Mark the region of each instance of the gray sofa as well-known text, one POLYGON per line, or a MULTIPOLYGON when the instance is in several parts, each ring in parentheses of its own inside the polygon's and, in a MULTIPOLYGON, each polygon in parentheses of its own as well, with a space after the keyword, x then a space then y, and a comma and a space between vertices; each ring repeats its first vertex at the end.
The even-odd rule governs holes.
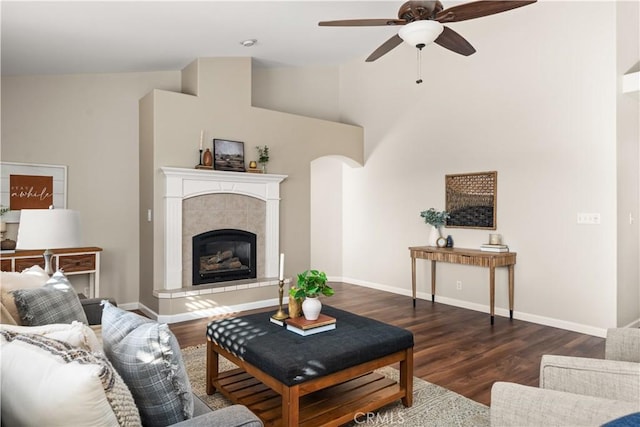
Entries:
POLYGON ((243 405, 234 405, 213 411, 199 399, 194 394, 194 417, 190 419, 172 425, 172 427, 261 427, 264 425, 259 418, 243 405))
POLYGON ((596 359, 549 355, 544 355, 541 362, 539 388, 505 382, 497 382, 492 386, 490 412, 492 426, 597 426, 640 411, 640 328, 617 328, 608 330, 605 349, 605 359, 596 359))
MULTIPOLYGON (((122 323, 117 319, 105 317, 105 306, 134 317, 138 315, 118 309, 113 300, 78 298, 63 281, 64 277, 58 277, 54 294, 51 289, 45 289, 52 280, 39 269, 32 268, 22 273, 1 273, 2 312, 0 318, 0 377, 2 389, 12 393, 0 393, 1 425, 134 425, 181 426, 260 427, 264 424, 246 406, 234 405, 213 411, 186 387, 178 391, 178 367, 180 348, 167 326, 147 320, 139 325, 141 332, 136 337, 152 339, 150 344, 162 347, 163 358, 152 360, 140 359, 140 368, 133 366, 135 372, 145 366, 160 366, 159 375, 173 375, 161 378, 167 385, 156 388, 159 392, 152 403, 178 400, 176 395, 179 391, 189 403, 189 415, 173 417, 174 421, 162 416, 154 419, 141 417, 145 402, 132 399, 123 380, 115 371, 115 362, 104 353, 103 338, 114 339, 112 330, 117 329, 113 322, 122 323), (36 392, 40 392, 47 399, 39 399, 36 392), (174 395, 160 392, 168 388, 174 395), (110 319, 112 323, 108 329, 105 321, 110 319), (29 320, 28 327, 21 319, 29 320)), ((143 341, 137 346, 135 340, 132 351, 148 354, 143 341)), ((158 385, 157 377, 148 377, 148 384, 158 385)), ((136 332, 132 326, 128 332, 136 332)))

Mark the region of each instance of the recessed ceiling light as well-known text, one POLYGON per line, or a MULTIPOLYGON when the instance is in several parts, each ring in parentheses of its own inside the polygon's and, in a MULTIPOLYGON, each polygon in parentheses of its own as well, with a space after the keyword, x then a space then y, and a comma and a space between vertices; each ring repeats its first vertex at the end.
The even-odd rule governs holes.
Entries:
POLYGON ((245 47, 251 47, 255 45, 257 41, 257 39, 249 39, 239 42, 245 47))

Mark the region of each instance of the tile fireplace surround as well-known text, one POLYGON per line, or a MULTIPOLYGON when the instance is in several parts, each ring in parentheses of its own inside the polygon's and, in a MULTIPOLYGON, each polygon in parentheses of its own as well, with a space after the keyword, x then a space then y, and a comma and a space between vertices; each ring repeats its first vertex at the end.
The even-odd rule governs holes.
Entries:
POLYGON ((164 225, 165 243, 164 248, 164 289, 155 289, 154 294, 160 298, 170 298, 183 297, 185 293, 194 294, 230 291, 247 287, 277 284, 279 252, 279 221, 280 183, 288 176, 282 175, 230 172, 170 167, 162 167, 161 170, 165 177, 164 212, 165 216, 164 225), (185 261, 190 262, 190 254, 187 260, 182 258, 186 247, 190 248, 190 242, 182 242, 190 237, 183 230, 183 207, 185 200, 201 196, 222 194, 244 196, 248 196, 264 203, 264 229, 264 245, 258 244, 258 264, 264 276, 252 281, 245 280, 229 282, 224 282, 224 286, 211 286, 205 285, 191 286, 191 280, 185 283, 185 278, 190 276, 185 271, 185 261))

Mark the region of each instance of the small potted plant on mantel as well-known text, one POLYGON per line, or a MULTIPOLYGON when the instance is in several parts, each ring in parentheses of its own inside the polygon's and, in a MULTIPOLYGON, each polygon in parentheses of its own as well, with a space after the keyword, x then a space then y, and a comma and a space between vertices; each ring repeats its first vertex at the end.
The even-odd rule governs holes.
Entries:
POLYGON ((289 290, 289 297, 299 301, 303 299, 302 304, 302 309, 304 316, 307 320, 316 320, 321 312, 322 305, 318 297, 321 295, 328 296, 334 295, 334 291, 327 283, 327 277, 325 273, 317 270, 308 270, 297 275, 297 284, 289 290))
POLYGON ((446 221, 451 215, 446 211, 437 211, 433 208, 429 209, 421 212, 420 216, 424 218, 425 223, 430 224, 431 228, 428 244, 430 246, 436 246, 438 238, 442 237, 441 235, 440 228, 444 225, 446 221))
POLYGON ((269 159, 269 147, 266 145, 262 146, 256 146, 256 148, 258 152, 258 162, 261 166, 262 173, 267 173, 266 168, 266 164, 268 163, 269 159))

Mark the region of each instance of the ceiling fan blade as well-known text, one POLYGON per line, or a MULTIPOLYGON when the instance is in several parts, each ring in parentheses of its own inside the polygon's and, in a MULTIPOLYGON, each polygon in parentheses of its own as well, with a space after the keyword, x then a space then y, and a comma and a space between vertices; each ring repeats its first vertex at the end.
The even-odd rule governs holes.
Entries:
POLYGON ((436 38, 434 42, 439 45, 445 48, 462 55, 468 56, 476 52, 475 48, 463 37, 459 34, 453 30, 445 26, 443 31, 438 38, 436 38))
POLYGON ((346 20, 324 21, 319 22, 318 26, 387 26, 402 25, 406 24, 406 21, 401 19, 354 19, 350 20, 346 20))
POLYGON ((437 14, 435 19, 441 23, 456 22, 472 19, 499 13, 531 4, 536 2, 536 0, 527 0, 517 1, 519 0, 501 1, 481 0, 451 7, 442 11, 437 14))
POLYGON ((387 53, 402 43, 404 41, 396 34, 389 39, 376 49, 366 60, 366 62, 370 62, 374 61, 387 53))

